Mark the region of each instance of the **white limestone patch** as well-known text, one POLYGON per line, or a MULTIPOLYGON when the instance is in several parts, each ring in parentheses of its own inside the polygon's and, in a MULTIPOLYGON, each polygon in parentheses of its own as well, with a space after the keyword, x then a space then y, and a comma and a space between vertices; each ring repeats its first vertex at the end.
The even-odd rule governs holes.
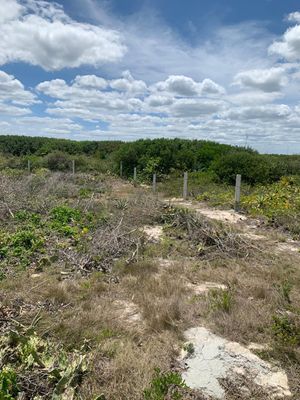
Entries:
POLYGON ((145 226, 143 227, 143 231, 147 236, 149 240, 155 243, 161 242, 160 241, 163 235, 163 227, 160 225, 156 225, 154 226, 145 226))
POLYGON ((226 290, 228 289, 226 285, 213 282, 204 282, 200 284, 199 284, 188 282, 187 285, 188 288, 192 290, 195 295, 201 295, 209 293, 210 290, 226 290))
POLYGON ((223 399, 226 393, 220 383, 220 379, 229 379, 234 382, 234 377, 245 377, 269 393, 270 398, 278 399, 291 396, 289 388, 287 376, 284 371, 264 361, 245 347, 236 342, 232 342, 213 334, 205 328, 201 327, 198 327, 187 330, 185 335, 192 350, 184 357, 185 369, 183 373, 183 378, 188 386, 194 389, 200 389, 206 394, 218 399, 223 399))

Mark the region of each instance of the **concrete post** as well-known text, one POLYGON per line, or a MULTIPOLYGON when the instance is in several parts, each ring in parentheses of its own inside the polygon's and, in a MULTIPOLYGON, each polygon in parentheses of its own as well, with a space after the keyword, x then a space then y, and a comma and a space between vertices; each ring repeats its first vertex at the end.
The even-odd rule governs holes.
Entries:
POLYGON ((135 182, 137 179, 137 169, 138 168, 134 167, 134 173, 133 178, 135 182))
POLYGON ((75 175, 75 160, 72 160, 72 174, 75 175))
POLYGON ((153 175, 153 180, 152 189, 154 194, 156 193, 157 189, 157 183, 156 179, 157 177, 155 172, 153 175))
POLYGON ((183 199, 186 200, 188 196, 188 172, 184 172, 184 176, 183 189, 183 199))
POLYGON ((30 160, 28 160, 27 167, 29 173, 31 173, 31 164, 30 160))
POLYGON ((240 209, 240 202, 241 184, 241 176, 242 175, 238 174, 236 176, 235 194, 235 206, 234 208, 237 213, 240 209))
POLYGON ((123 163, 121 160, 120 165, 120 176, 122 179, 123 175, 123 163))

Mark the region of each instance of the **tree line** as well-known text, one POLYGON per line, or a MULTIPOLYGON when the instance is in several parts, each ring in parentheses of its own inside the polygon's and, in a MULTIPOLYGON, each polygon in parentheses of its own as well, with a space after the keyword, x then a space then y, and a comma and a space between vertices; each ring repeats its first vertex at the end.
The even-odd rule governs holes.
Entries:
POLYGON ((233 184, 237 173, 242 174, 244 181, 250 184, 265 183, 273 182, 286 175, 300 175, 300 155, 273 155, 261 154, 250 148, 241 147, 202 140, 174 139, 143 139, 132 142, 110 141, 79 141, 39 137, 15 136, 0 136, 1 167, 21 168, 26 165, 27 160, 31 160, 36 167, 43 167, 53 170, 60 170, 65 171, 70 169, 71 160, 75 159, 77 168, 83 171, 107 171, 118 173, 121 161, 123 168, 123 177, 132 177, 134 167, 137 168, 140 179, 149 181, 155 172, 159 179, 171 174, 180 174, 184 171, 197 171, 210 174, 214 180, 233 184))

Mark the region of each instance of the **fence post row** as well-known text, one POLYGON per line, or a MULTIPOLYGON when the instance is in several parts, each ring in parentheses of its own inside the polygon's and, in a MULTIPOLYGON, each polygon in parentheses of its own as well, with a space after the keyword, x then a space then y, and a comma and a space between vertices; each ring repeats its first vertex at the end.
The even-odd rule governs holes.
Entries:
POLYGON ((152 188, 154 195, 156 192, 156 188, 157 190, 156 183, 157 183, 156 179, 157 177, 155 172, 153 175, 153 181, 152 188))
POLYGON ((183 189, 183 199, 186 200, 188 196, 188 172, 184 172, 184 176, 183 189))
POLYGON ((237 213, 240 209, 240 203, 241 185, 241 176, 242 175, 238 174, 236 176, 235 194, 235 206, 234 208, 237 213))

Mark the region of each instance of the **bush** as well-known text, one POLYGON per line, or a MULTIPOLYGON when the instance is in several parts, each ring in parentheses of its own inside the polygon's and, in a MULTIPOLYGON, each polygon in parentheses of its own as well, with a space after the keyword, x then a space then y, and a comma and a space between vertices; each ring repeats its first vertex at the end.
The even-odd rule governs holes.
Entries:
POLYGON ((70 157, 66 154, 62 152, 58 151, 46 155, 48 156, 46 157, 45 158, 45 167, 53 171, 57 170, 62 171, 71 171, 71 161, 70 157))
POLYGON ((281 163, 276 159, 269 156, 252 153, 248 153, 243 151, 244 152, 232 152, 221 157, 213 162, 210 169, 215 172, 220 181, 231 184, 235 184, 236 174, 241 174, 243 181, 252 185, 259 183, 270 183, 280 179, 283 174, 281 163))
MULTIPOLYGON (((155 372, 154 378, 153 378, 149 388, 144 391, 144 400, 164 400, 166 395, 167 395, 170 388, 185 388, 187 387, 184 381, 181 377, 177 372, 169 372, 163 373, 157 368, 155 372)), ((183 398, 182 397, 179 392, 173 392, 171 398, 175 400, 183 398)))

